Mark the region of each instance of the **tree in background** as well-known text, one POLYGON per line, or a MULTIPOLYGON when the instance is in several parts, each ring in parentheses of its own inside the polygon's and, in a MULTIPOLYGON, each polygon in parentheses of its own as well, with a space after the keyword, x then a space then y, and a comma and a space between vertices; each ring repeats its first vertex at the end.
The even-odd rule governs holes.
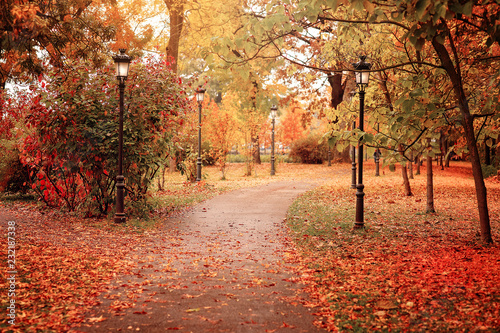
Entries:
POLYGON ((280 143, 285 147, 290 147, 294 141, 301 139, 308 134, 305 129, 304 119, 305 113, 297 101, 292 101, 284 110, 283 114, 279 117, 279 126, 277 130, 277 136, 280 143))
POLYGON ((210 143, 210 153, 213 157, 217 166, 221 172, 221 179, 226 180, 226 170, 227 156, 235 144, 236 131, 237 125, 235 117, 235 112, 231 108, 231 103, 228 96, 223 99, 223 102, 221 108, 212 100, 208 103, 203 129, 206 136, 210 143))

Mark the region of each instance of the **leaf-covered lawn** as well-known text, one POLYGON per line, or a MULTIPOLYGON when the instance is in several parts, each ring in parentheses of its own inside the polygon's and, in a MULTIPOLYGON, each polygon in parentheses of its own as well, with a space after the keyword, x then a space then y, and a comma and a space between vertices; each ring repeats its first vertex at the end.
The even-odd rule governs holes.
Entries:
MULTIPOLYGON (((8 213, 11 221, 15 221, 16 234, 15 293, 16 310, 15 327, 8 323, 9 318, 4 315, 0 324, 0 328, 15 332, 58 331, 68 330, 71 325, 82 320, 84 312, 96 303, 96 298, 105 288, 111 279, 128 271, 135 264, 125 260, 124 256, 140 239, 132 228, 124 227, 114 230, 93 227, 76 218, 51 212, 40 213, 31 205, 17 205, 1 208, 1 213, 8 213)), ((10 300, 4 288, 1 300, 4 311, 10 300)), ((7 259, 7 246, 1 246, 1 256, 7 259)))
MULTIPOLYGON (((288 221, 298 248, 294 259, 300 263, 299 269, 308 289, 317 302, 318 324, 333 331, 497 331, 500 326, 500 251, 498 244, 484 248, 479 242, 479 229, 473 181, 468 169, 460 165, 446 170, 435 170, 435 202, 436 214, 425 214, 426 203, 425 172, 411 181, 414 197, 404 197, 400 171, 392 173, 385 169, 382 177, 376 178, 371 167, 365 173, 365 230, 353 230, 355 199, 355 190, 350 188, 350 178, 335 179, 324 186, 306 194, 296 201, 289 212, 288 221)), ((490 212, 494 241, 499 242, 500 188, 498 181, 487 181, 490 212)))

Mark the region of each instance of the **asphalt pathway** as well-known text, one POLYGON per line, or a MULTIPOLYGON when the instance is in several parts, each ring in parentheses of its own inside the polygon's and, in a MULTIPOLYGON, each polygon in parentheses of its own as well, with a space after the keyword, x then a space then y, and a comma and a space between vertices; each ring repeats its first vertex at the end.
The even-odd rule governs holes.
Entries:
POLYGON ((130 255, 130 259, 139 262, 139 266, 131 275, 119 277, 108 292, 101 297, 101 303, 88 314, 87 323, 75 330, 86 332, 108 332, 121 331, 166 332, 170 331, 191 332, 323 332, 313 324, 315 309, 307 306, 307 295, 301 292, 299 280, 285 261, 289 247, 284 226, 284 220, 288 207, 299 194, 312 188, 317 184, 304 182, 280 181, 261 186, 243 189, 224 194, 202 203, 180 217, 172 218, 166 221, 166 227, 154 241, 130 255))

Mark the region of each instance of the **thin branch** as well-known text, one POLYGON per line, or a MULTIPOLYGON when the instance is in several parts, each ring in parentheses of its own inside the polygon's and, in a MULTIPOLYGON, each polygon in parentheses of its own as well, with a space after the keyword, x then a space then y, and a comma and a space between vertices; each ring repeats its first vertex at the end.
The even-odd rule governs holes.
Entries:
POLYGON ((475 139, 477 143, 479 136, 485 125, 486 124, 488 115, 485 115, 485 118, 479 130, 478 130, 476 138, 475 139))
POLYGON ((493 116, 496 114, 494 113, 490 113, 486 114, 473 114, 471 115, 473 119, 486 117, 493 116))
POLYGON ((403 154, 415 144, 419 141, 421 137, 427 130, 428 129, 424 127, 421 131, 421 132, 415 140, 411 143, 404 149, 403 154))
POLYGON ((474 62, 484 61, 499 60, 500 60, 500 56, 490 56, 492 57, 487 57, 475 59, 474 62))
POLYGON ((410 30, 410 27, 404 25, 404 24, 394 21, 388 20, 376 21, 372 22, 367 20, 353 20, 339 19, 320 16, 318 16, 318 19, 321 19, 334 22, 352 23, 357 24, 390 24, 398 26, 406 30, 410 30))

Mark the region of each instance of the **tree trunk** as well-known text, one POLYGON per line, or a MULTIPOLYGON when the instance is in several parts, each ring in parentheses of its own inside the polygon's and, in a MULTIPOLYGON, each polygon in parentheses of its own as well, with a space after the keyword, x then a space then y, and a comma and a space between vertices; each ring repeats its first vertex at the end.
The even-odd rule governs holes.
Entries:
MULTIPOLYGON (((481 238, 482 242, 489 243, 493 242, 490 223, 487 200, 487 192, 482 172, 480 159, 474 129, 474 119, 470 112, 468 100, 463 87, 459 64, 455 67, 446 47, 438 42, 434 37, 432 44, 439 58, 453 85, 453 89, 459 109, 463 118, 462 121, 469 151, 475 185, 477 202, 480 220, 481 238)), ((454 48, 454 42, 450 32, 449 38, 452 49, 454 48)))
MULTIPOLYGON (((411 189, 410 183, 409 181, 407 168, 405 164, 401 163, 402 174, 403 182, 405 190, 405 195, 407 196, 411 196, 413 195, 411 189)), ((400 144, 398 148, 402 156, 404 155, 403 152, 403 146, 400 144)))
POLYGON ((420 158, 420 154, 419 153, 415 159, 416 167, 417 165, 416 175, 420 175, 421 174, 420 170, 421 164, 420 158))
POLYGON ((414 179, 413 172, 413 166, 414 154, 412 150, 410 153, 409 170, 409 179, 414 179))
POLYGON ((401 164, 401 168, 402 172, 403 182, 405 190, 405 196, 411 196, 413 195, 411 190, 410 181, 409 183, 408 173, 406 165, 401 164))
POLYGON ((170 35, 168 44, 166 50, 167 55, 167 59, 171 62, 171 68, 173 72, 177 74, 178 68, 178 59, 179 45, 182 31, 183 27, 184 13, 184 4, 182 1, 174 0, 164 0, 167 7, 169 11, 170 27, 170 35))
POLYGON ((161 168, 160 166, 160 176, 159 174, 157 185, 158 183, 158 190, 161 191, 164 189, 165 181, 165 174, 167 169, 167 165, 165 164, 163 164, 161 168))
POLYGON ((440 134, 439 144, 440 142, 440 150, 441 152, 439 157, 439 161, 441 168, 441 170, 444 170, 444 156, 445 152, 444 143, 444 137, 442 131, 440 134))
POLYGON ((487 144, 487 140, 484 141, 485 159, 485 165, 491 165, 491 159, 490 148, 487 144))
POLYGON ((491 155, 492 161, 495 161, 496 151, 497 150, 496 139, 493 139, 493 143, 491 151, 491 155))
POLYGON ((427 175, 427 202, 426 213, 435 213, 433 194, 433 179, 432 162, 432 158, 428 155, 426 159, 427 161, 427 165, 426 163, 427 169, 426 171, 427 175))
POLYGON ((445 154, 446 152, 445 159, 445 167, 449 169, 451 157, 452 156, 451 152, 448 152, 449 148, 449 142, 446 138, 445 143, 445 154))
POLYGON ((332 89, 331 90, 331 107, 335 109, 336 109, 339 104, 343 101, 343 97, 346 83, 349 80, 345 80, 343 85, 342 82, 342 78, 343 74, 341 73, 337 73, 333 74, 329 73, 327 78, 330 85, 332 89))
MULTIPOLYGON (((254 164, 261 164, 259 136, 258 133, 259 130, 257 125, 253 126, 255 123, 255 118, 252 119, 251 138, 251 143, 253 148, 252 155, 254 164)), ((254 117, 253 112, 257 113, 257 95, 259 94, 260 90, 259 84, 253 73, 250 73, 250 79, 252 84, 252 88, 250 92, 250 97, 252 104, 251 116, 254 117)))
POLYGON ((252 145, 254 148, 253 155, 254 163, 258 165, 262 164, 261 163, 260 150, 260 146, 259 137, 257 134, 256 136, 252 136, 252 145))

